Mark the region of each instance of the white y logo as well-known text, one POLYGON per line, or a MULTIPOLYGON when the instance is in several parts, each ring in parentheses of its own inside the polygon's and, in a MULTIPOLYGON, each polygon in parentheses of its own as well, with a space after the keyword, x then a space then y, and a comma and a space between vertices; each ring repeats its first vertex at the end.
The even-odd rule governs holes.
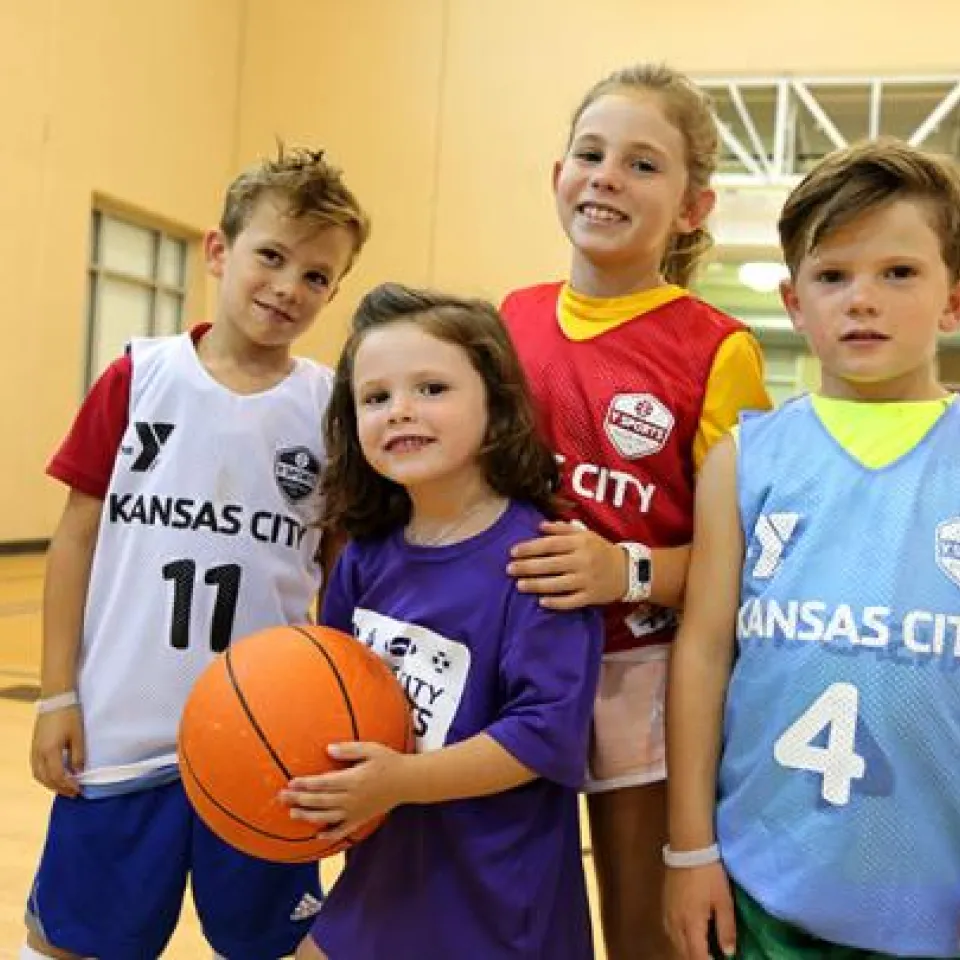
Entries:
POLYGON ((760 547, 760 554, 753 568, 752 577, 759 579, 769 579, 779 570, 783 551, 794 531, 801 515, 795 513, 773 513, 771 514, 761 514, 756 521, 754 532, 760 547))

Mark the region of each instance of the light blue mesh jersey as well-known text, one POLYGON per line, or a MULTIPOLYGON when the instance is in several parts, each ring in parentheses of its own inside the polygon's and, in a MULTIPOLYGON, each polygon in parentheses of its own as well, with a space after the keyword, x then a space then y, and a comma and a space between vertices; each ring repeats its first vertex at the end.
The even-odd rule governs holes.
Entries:
POLYGON ((769 415, 744 418, 739 439, 738 478, 741 518, 747 546, 738 621, 738 651, 727 699, 719 791, 718 837, 729 874, 769 912, 828 941, 901 955, 949 957, 960 955, 960 404, 952 404, 917 446, 883 469, 866 469, 831 438, 805 397, 769 415))

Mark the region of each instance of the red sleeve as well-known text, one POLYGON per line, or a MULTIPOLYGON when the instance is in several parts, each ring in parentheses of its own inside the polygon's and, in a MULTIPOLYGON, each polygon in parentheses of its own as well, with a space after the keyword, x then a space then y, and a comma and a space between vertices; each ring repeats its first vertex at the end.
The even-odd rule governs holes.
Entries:
POLYGON ((132 372, 132 362, 129 354, 125 354, 110 365, 93 386, 84 401, 67 436, 47 466, 47 474, 82 493, 101 499, 105 499, 120 444, 127 425, 132 372))

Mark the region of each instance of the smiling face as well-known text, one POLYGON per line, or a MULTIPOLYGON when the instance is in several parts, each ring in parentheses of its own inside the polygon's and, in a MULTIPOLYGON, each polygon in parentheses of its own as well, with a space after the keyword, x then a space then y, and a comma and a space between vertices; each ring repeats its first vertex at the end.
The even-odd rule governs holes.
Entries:
POLYGON ((278 200, 267 194, 257 203, 245 225, 231 244, 220 230, 208 233, 205 239, 205 251, 209 273, 221 280, 216 320, 250 346, 267 349, 286 348, 310 327, 319 311, 336 293, 339 282, 349 265, 357 244, 356 233, 346 226, 317 227, 307 219, 292 219, 278 200))
POLYGON ((943 257, 940 238, 933 226, 929 202, 900 199, 874 209, 824 238, 800 263, 795 277, 782 286, 783 299, 796 329, 806 335, 822 366, 822 393, 831 397, 894 400, 921 400, 944 395, 935 371, 938 333, 956 330, 960 321, 960 285, 953 283, 943 257))
POLYGON ((688 232, 700 225, 712 205, 712 195, 708 190, 689 195, 684 134, 668 120, 658 96, 647 91, 605 93, 586 107, 576 123, 566 155, 554 168, 554 189, 559 218, 574 248, 573 284, 579 271, 615 274, 627 271, 639 278, 634 285, 639 289, 657 285, 664 253, 673 235, 688 232))
POLYGON ((366 461, 381 475, 405 487, 415 500, 424 494, 445 500, 487 484, 478 456, 487 431, 487 396, 484 382, 461 347, 433 336, 412 322, 395 322, 372 330, 363 337, 355 355, 353 369, 353 389, 359 441, 366 461))

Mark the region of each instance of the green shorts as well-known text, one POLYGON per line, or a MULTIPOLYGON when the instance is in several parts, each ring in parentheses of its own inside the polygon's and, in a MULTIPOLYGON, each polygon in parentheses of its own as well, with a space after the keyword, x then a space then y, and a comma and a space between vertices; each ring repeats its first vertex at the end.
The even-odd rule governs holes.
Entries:
MULTIPOLYGON (((734 893, 737 936, 736 960, 899 960, 894 955, 838 945, 822 940, 770 915, 752 898, 734 884, 734 893)), ((724 960, 723 954, 714 946, 712 952, 716 960, 724 960)), ((935 958, 914 958, 914 960, 935 960, 935 958)))

